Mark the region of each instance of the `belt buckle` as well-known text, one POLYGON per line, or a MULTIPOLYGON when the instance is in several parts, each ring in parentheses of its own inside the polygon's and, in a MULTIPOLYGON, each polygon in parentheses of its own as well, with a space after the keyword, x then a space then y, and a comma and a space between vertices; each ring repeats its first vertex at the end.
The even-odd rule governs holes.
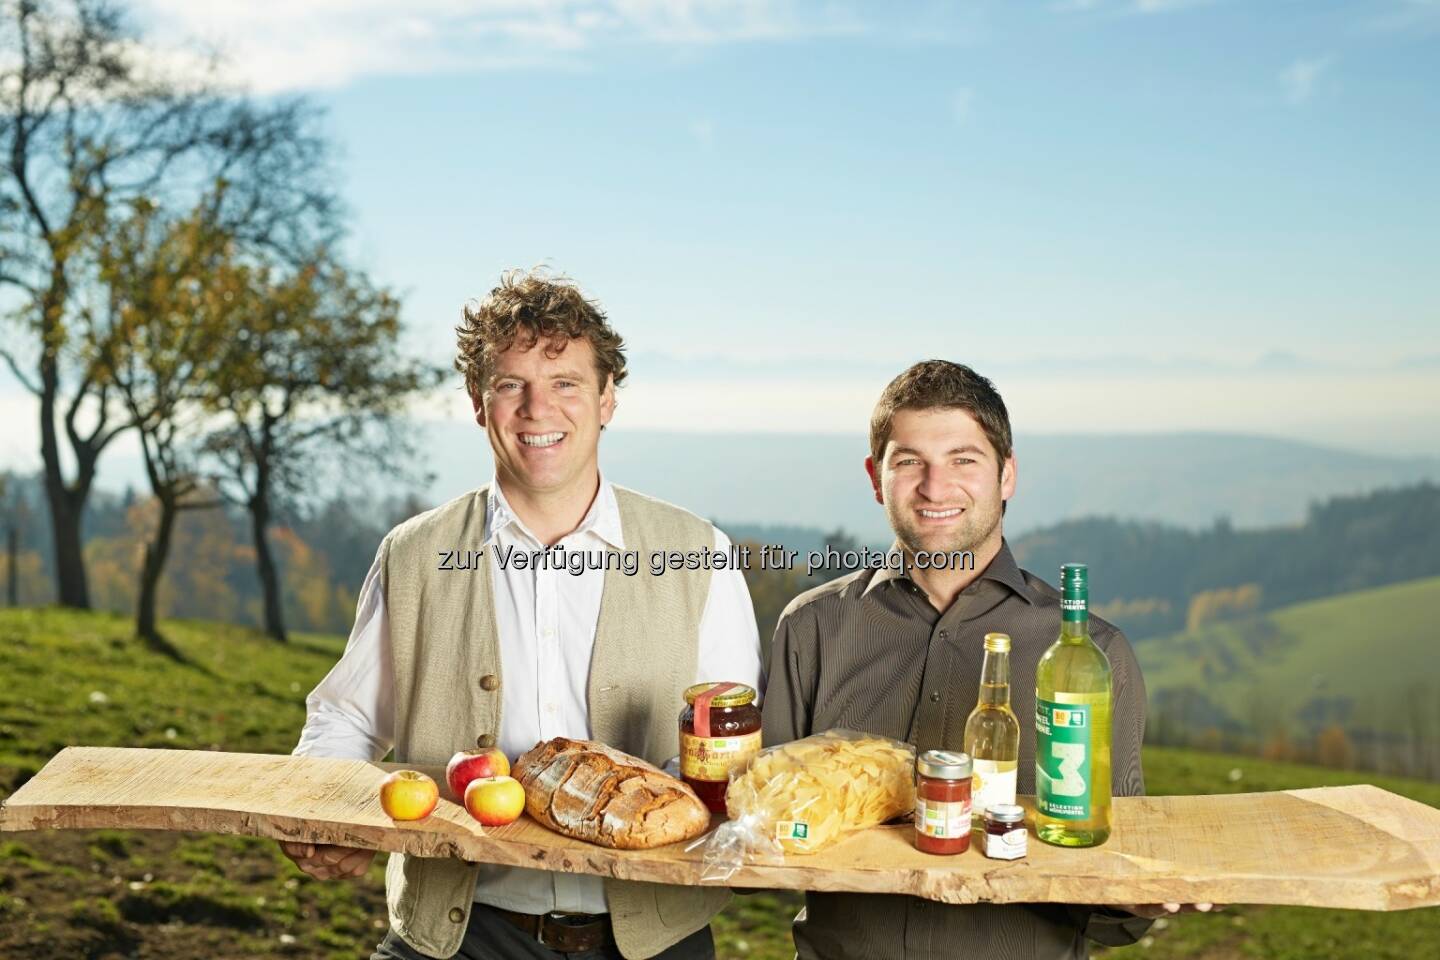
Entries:
POLYGON ((578 944, 568 938, 551 941, 546 938, 547 927, 554 928, 571 928, 577 935, 580 928, 594 925, 600 918, 594 915, 584 914, 567 914, 552 911, 541 916, 536 935, 537 941, 545 948, 562 952, 580 952, 594 948, 593 945, 578 944))

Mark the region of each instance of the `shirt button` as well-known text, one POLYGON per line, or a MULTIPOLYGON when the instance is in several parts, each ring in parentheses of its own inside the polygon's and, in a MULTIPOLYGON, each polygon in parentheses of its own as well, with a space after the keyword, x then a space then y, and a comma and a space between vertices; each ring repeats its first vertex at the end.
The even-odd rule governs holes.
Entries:
POLYGON ((488 749, 495 746, 496 738, 490 734, 483 734, 477 737, 476 742, 477 747, 484 749, 488 749))
POLYGON ((552 703, 547 703, 545 706, 545 710, 547 713, 552 715, 558 712, 558 708, 556 704, 552 703))
POLYGON ((943 640, 948 639, 948 632, 945 630, 941 630, 939 633, 939 638, 943 640))
POLYGON ((939 702, 941 698, 941 694, 937 691, 933 691, 930 695, 931 702, 939 702))
POLYGON ((488 674, 481 677, 479 681, 479 686, 484 690, 488 692, 492 692, 498 689, 500 685, 499 679, 496 675, 488 674))
POLYGON ((457 906, 451 908, 448 914, 449 918, 452 922, 459 923, 464 920, 464 912, 462 908, 457 906))

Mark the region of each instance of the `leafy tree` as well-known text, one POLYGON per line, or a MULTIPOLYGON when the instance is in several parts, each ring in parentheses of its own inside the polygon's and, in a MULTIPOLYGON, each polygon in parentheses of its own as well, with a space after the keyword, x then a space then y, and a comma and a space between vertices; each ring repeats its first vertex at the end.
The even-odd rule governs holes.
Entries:
POLYGON ((200 472, 196 447, 204 429, 204 407, 246 290, 247 269, 235 262, 233 239, 214 222, 222 190, 181 221, 171 222, 149 201, 137 200, 129 217, 106 228, 96 256, 107 293, 103 324, 117 334, 99 355, 98 367, 108 388, 115 390, 140 438, 144 465, 159 512, 144 550, 136 611, 138 635, 153 644, 164 645, 157 629, 157 593, 180 511, 217 506, 221 502, 206 485, 200 472))
POLYGON ((0 308, 9 331, 0 340, 0 358, 38 401, 44 486, 52 532, 57 596, 63 606, 89 607, 82 543, 82 520, 103 451, 118 435, 134 426, 103 373, 102 360, 118 333, 112 328, 79 322, 77 301, 101 287, 88 237, 140 197, 174 212, 190 209, 198 195, 219 179, 231 185, 214 217, 240 241, 290 255, 335 234, 336 204, 327 182, 325 140, 314 133, 316 112, 303 100, 274 100, 260 105, 220 89, 212 66, 193 79, 164 76, 115 6, 102 0, 0 0, 0 308))
MULTIPOLYGON (((321 255, 288 276, 262 269, 253 273, 236 331, 216 369, 211 401, 225 421, 206 439, 206 453, 218 467, 216 476, 224 496, 247 509, 264 603, 263 626, 275 640, 285 642, 283 591, 267 533, 279 508, 312 498, 326 470, 339 471, 341 484, 354 488, 352 477, 390 476, 415 481, 426 480, 412 435, 398 418, 410 400, 440 383, 445 371, 406 356, 399 350, 400 303, 394 295, 329 257, 321 255)), ((312 621, 319 614, 318 588, 311 588, 305 606, 312 621)))

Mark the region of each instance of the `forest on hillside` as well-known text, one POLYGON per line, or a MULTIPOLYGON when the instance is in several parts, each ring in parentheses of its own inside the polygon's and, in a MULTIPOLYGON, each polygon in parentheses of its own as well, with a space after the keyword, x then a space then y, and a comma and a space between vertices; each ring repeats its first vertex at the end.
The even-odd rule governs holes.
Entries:
MULTIPOLYGON (((1331 499, 1311 505, 1303 524, 1240 530, 1223 521, 1202 530, 1115 518, 1080 518, 1026 534, 1012 544, 1022 566, 1052 581, 1061 563, 1076 560, 1090 563, 1095 611, 1120 626, 1135 642, 1316 598, 1440 574, 1440 486, 1426 484, 1331 499)), ((338 494, 305 507, 292 506, 278 513, 273 531, 287 622, 302 631, 348 632, 357 594, 383 535, 396 523, 433 505, 416 496, 375 501, 338 494)), ((263 610, 247 516, 232 505, 183 513, 176 526, 172 560, 160 590, 161 615, 260 624, 263 610)), ((156 515, 153 499, 130 490, 121 495, 93 493, 85 518, 85 555, 97 608, 128 612, 135 600, 137 565, 156 515)), ((12 476, 0 503, 0 526, 8 546, 0 554, 0 595, 11 605, 38 605, 54 602, 52 560, 41 490, 35 478, 12 476)), ((845 571, 836 567, 807 578, 804 570, 747 572, 762 636, 767 639, 781 610, 799 592, 845 571)), ((763 528, 721 522, 738 542, 781 542, 802 552, 832 544, 841 551, 858 546, 841 519, 835 531, 763 528)))

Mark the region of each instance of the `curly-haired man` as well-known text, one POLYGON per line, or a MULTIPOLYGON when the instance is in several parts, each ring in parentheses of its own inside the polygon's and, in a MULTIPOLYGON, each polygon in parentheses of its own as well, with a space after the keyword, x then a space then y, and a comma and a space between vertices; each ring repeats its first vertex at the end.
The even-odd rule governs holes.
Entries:
MULTIPOLYGON (((675 753, 675 715, 685 687, 704 680, 732 680, 761 687, 758 636, 748 592, 740 570, 684 570, 653 576, 614 564, 506 564, 501 557, 559 547, 590 556, 729 548, 728 538, 705 521, 677 507, 611 484, 599 472, 597 441, 614 414, 616 388, 626 379, 624 345, 599 308, 571 282, 536 272, 510 272, 486 299, 463 310, 456 364, 494 456, 492 482, 399 525, 385 537, 361 594, 354 629, 342 659, 307 699, 308 717, 295 753, 380 759, 393 745, 397 762, 443 765, 457 749, 497 746, 512 758, 542 740, 558 736, 599 740, 662 765, 675 753), (437 556, 476 550, 484 555, 461 571, 437 562, 437 556)), ((627 882, 588 876, 391 855, 386 872, 390 930, 371 960, 503 957, 714 957, 709 921, 725 902, 725 891, 627 882)), ((288 843, 284 851, 308 874, 323 878, 364 873, 374 852, 288 843)))

